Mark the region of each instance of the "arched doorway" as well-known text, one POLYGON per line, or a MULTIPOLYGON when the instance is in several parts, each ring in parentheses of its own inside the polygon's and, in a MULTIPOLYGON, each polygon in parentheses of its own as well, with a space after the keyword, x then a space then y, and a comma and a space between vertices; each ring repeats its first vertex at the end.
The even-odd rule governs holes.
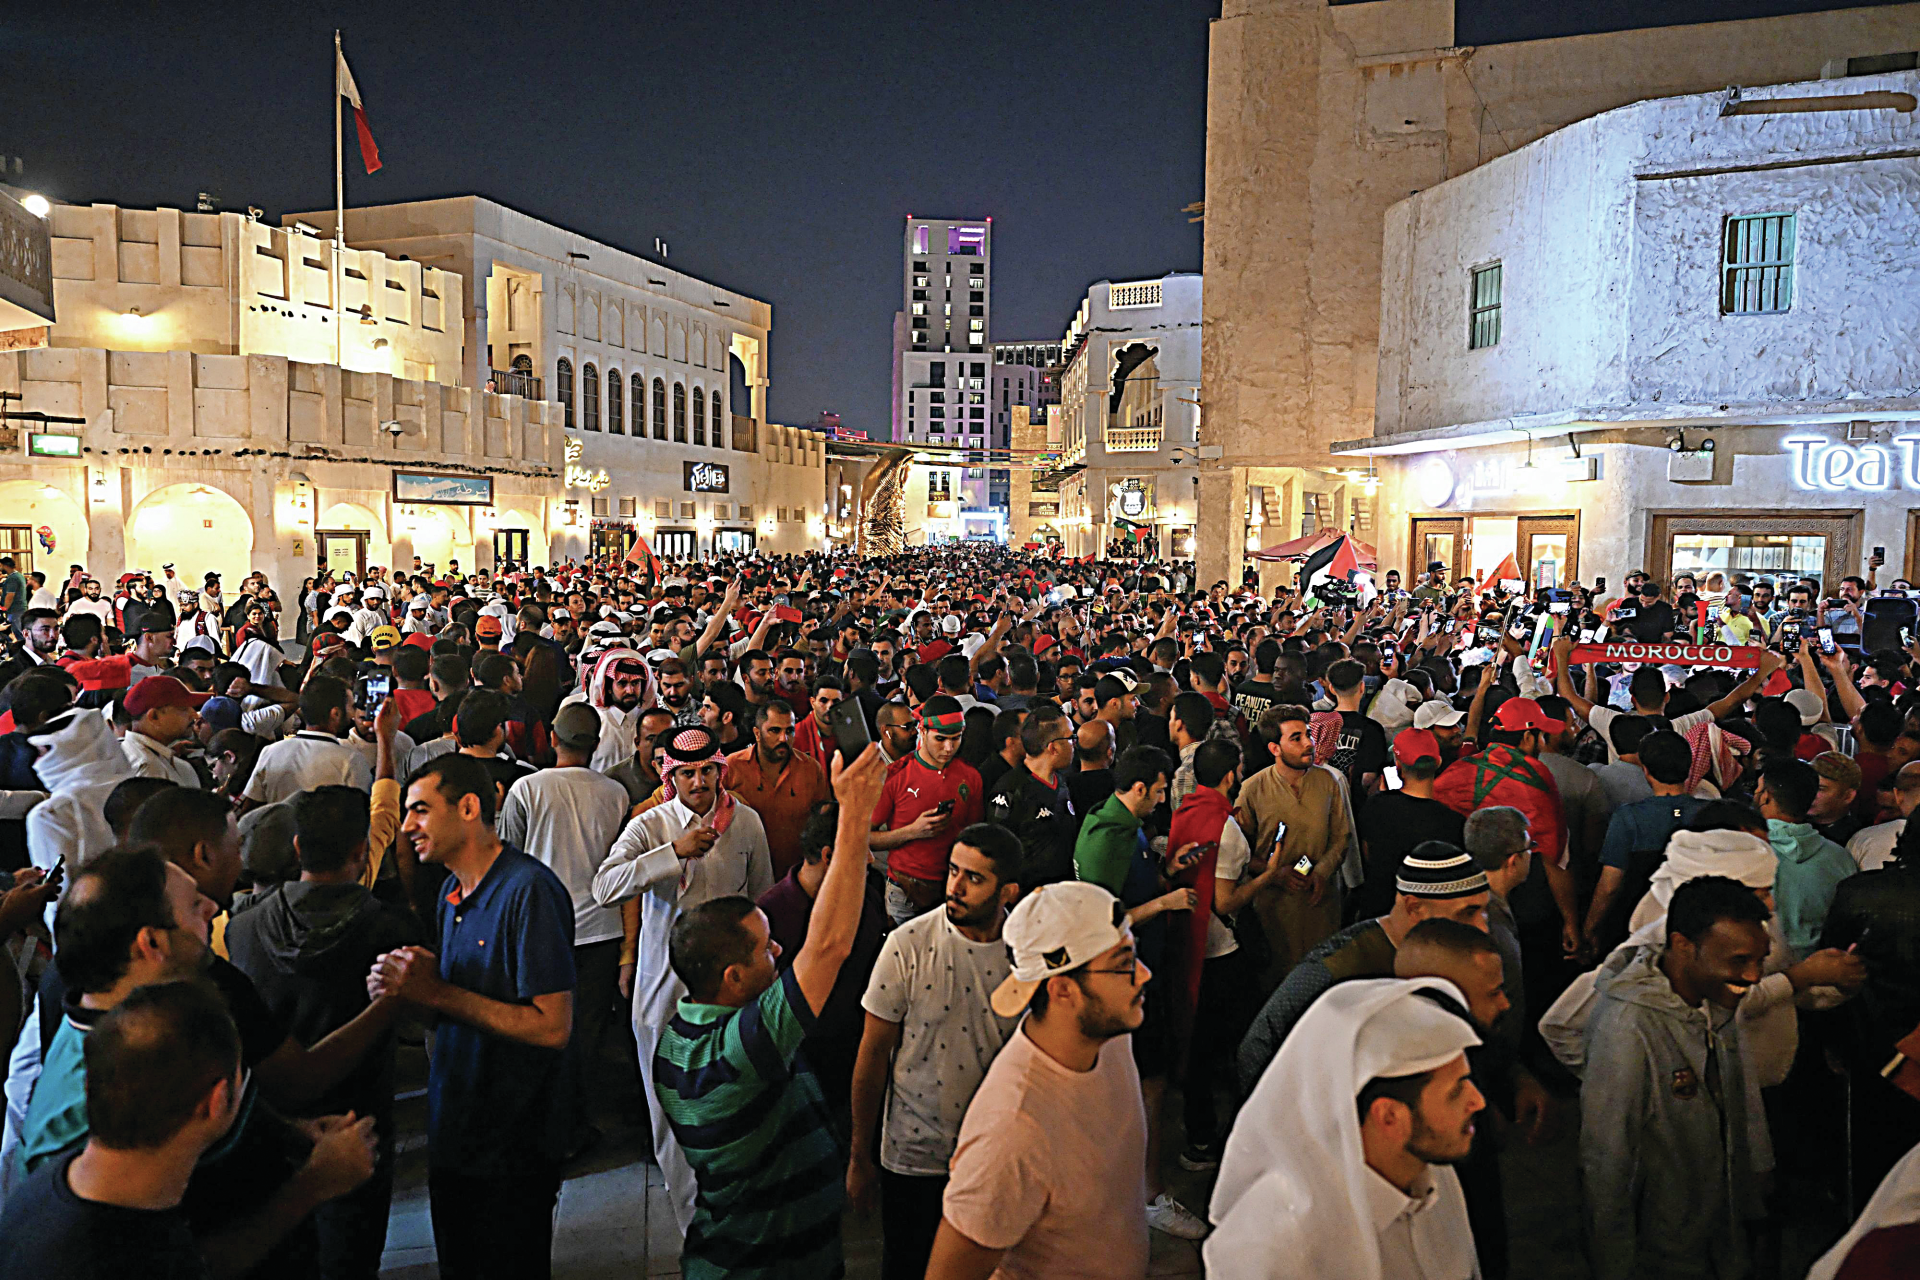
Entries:
POLYGON ((173 564, 180 581, 198 585, 206 572, 219 572, 227 584, 234 584, 252 570, 253 524, 243 505, 225 492, 204 484, 172 484, 153 491, 137 504, 127 524, 127 566, 158 575, 165 564, 173 564))
POLYGON ((519 568, 548 565, 549 548, 544 529, 536 518, 517 508, 498 509, 492 523, 492 543, 495 567, 511 561, 519 568))
POLYGON ((443 507, 422 505, 407 508, 401 519, 403 530, 410 531, 415 555, 437 575, 446 572, 450 561, 458 560, 462 571, 469 572, 475 567, 473 539, 464 510, 456 514, 443 507))
POLYGON ((0 483, 0 551, 13 557, 22 574, 36 569, 47 574, 48 585, 57 591, 65 584, 68 565, 78 563, 101 577, 110 567, 88 565, 89 529, 83 509, 64 490, 42 481, 22 480, 0 483))
POLYGON ((368 566, 377 565, 391 568, 392 548, 382 520, 370 509, 357 503, 339 502, 327 507, 315 529, 316 550, 320 567, 331 570, 337 575, 343 570, 352 570, 358 577, 368 566))

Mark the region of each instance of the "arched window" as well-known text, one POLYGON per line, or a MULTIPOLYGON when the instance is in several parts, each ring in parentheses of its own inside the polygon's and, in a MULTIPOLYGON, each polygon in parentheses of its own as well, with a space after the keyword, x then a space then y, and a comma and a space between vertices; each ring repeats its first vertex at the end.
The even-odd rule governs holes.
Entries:
POLYGON ((721 427, 724 421, 721 393, 717 390, 711 392, 711 410, 713 429, 712 442, 716 448, 724 448, 726 444, 726 438, 721 427))
POLYGON ((557 397, 562 405, 564 426, 569 429, 575 428, 574 389, 573 366, 567 358, 562 357, 557 361, 556 380, 557 397))
POLYGON ((673 438, 675 442, 686 443, 688 438, 687 429, 687 406, 686 389, 683 383, 676 382, 673 387, 673 438))
POLYGON ((662 441, 667 440, 667 399, 664 381, 656 377, 652 384, 652 414, 653 438, 662 441))
POLYGON ((622 376, 617 369, 609 369, 607 376, 607 429, 612 434, 624 434, 624 413, 623 409, 624 387, 622 376))
POLYGON ((704 393, 700 387, 695 386, 692 393, 693 427, 692 443, 699 445, 706 445, 706 410, 704 393))
POLYGON ((644 438, 646 434, 646 383, 643 376, 636 372, 631 376, 632 435, 644 438))
POLYGON ((589 361, 582 366, 581 413, 582 422, 585 430, 598 432, 601 428, 599 417, 599 381, 597 367, 589 361))

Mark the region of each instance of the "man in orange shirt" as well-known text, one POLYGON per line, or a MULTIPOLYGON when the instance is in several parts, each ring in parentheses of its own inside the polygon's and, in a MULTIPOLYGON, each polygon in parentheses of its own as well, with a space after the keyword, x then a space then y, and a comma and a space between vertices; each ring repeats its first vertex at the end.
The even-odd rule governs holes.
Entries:
POLYGON ((825 772, 811 756, 793 750, 795 719, 791 706, 776 698, 754 707, 753 744, 727 756, 723 783, 737 800, 758 812, 765 828, 775 881, 781 879, 804 856, 799 834, 814 806, 833 798, 825 772))

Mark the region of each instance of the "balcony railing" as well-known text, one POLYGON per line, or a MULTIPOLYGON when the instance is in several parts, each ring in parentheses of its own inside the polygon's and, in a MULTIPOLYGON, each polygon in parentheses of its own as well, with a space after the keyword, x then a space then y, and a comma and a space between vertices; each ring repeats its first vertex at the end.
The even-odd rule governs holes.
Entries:
POLYGON ((535 400, 542 399, 542 378, 530 372, 519 370, 497 370, 489 370, 488 378, 491 388, 495 393, 516 395, 535 400))
POLYGON ((1164 431, 1162 426, 1135 428, 1109 429, 1104 432, 1104 446, 1108 453, 1143 452, 1157 451, 1161 447, 1164 431))

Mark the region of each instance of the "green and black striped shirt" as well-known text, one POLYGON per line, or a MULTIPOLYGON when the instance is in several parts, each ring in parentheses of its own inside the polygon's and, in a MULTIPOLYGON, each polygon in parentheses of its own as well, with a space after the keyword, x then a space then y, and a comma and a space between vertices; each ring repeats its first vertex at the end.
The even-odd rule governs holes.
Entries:
POLYGON ((697 1177, 696 1206, 681 1256, 686 1280, 834 1280, 844 1274, 840 1235, 846 1156, 833 1137, 819 1085, 798 1051, 815 1018, 789 967, 754 1003, 738 1008, 682 1000, 657 1043, 653 1085, 671 1127, 697 1177))

